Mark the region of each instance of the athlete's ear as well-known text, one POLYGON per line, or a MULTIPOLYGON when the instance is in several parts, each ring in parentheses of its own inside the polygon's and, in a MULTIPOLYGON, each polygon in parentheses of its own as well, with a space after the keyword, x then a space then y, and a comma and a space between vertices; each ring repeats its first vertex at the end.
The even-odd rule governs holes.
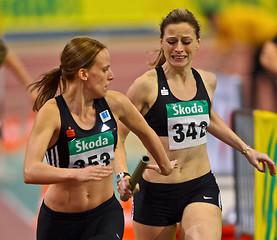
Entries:
POLYGON ((200 46, 201 40, 201 38, 199 38, 195 41, 197 41, 196 46, 196 50, 198 50, 200 46))
POLYGON ((88 78, 88 70, 84 68, 80 68, 82 69, 79 69, 78 74, 79 78, 86 81, 88 78))
POLYGON ((163 40, 164 39, 160 38, 160 47, 162 50, 164 46, 163 45, 163 40))

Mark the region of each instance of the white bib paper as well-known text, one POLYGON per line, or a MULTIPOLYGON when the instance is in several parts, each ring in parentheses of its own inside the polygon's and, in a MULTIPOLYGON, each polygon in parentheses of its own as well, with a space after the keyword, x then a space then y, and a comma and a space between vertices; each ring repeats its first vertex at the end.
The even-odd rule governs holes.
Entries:
POLYGON ((179 102, 171 104, 166 105, 167 110, 168 124, 168 128, 169 146, 170 150, 174 150, 187 148, 197 146, 203 144, 207 142, 207 138, 206 129, 210 122, 209 117, 209 108, 208 104, 206 100, 196 100, 198 101, 179 102))
POLYGON ((114 139, 113 135, 111 131, 107 131, 107 132, 80 139, 73 140, 68 143, 69 149, 69 168, 82 168, 91 165, 99 165, 106 166, 110 164, 110 162, 114 160, 114 152, 113 147, 114 143, 114 139))

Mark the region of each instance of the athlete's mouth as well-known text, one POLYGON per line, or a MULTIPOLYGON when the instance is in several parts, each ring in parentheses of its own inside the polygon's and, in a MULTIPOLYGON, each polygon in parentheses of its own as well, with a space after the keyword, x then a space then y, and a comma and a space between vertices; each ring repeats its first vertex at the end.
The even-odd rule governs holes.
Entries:
POLYGON ((184 59, 188 56, 178 56, 175 55, 171 56, 173 59, 184 59))

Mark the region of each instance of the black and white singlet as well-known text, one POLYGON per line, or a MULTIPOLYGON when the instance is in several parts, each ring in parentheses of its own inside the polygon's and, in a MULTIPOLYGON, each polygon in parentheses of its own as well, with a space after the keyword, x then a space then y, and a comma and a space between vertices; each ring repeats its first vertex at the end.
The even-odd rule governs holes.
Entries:
POLYGON ((60 112, 61 126, 59 137, 55 145, 47 149, 46 155, 46 159, 49 164, 56 167, 67 168, 82 168, 91 165, 96 165, 100 164, 104 166, 109 165, 114 159, 114 150, 117 143, 117 124, 107 103, 105 98, 97 99, 94 100, 94 104, 96 115, 95 125, 89 130, 85 130, 79 127, 73 118, 65 101, 61 94, 55 98, 60 112))
POLYGON ((206 143, 207 140, 206 129, 209 125, 210 121, 210 117, 211 102, 201 76, 196 70, 192 68, 193 75, 196 81, 197 91, 195 97, 188 101, 183 101, 175 97, 170 90, 167 80, 162 67, 160 66, 156 68, 158 79, 158 95, 156 101, 144 117, 150 127, 152 127, 158 136, 169 136, 169 148, 172 150, 181 149, 196 146, 206 143))

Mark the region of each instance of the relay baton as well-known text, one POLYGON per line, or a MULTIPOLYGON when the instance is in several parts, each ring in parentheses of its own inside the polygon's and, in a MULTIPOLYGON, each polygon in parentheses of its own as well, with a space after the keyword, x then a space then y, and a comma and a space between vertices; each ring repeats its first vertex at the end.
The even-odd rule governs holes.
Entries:
MULTIPOLYGON (((135 189, 136 185, 141 177, 148 164, 150 160, 148 156, 143 156, 139 163, 138 164, 132 175, 129 180, 130 186, 130 190, 134 191, 133 190, 135 189)), ((123 198, 125 197, 120 196, 120 199, 123 201, 127 201, 128 199, 123 198)))

